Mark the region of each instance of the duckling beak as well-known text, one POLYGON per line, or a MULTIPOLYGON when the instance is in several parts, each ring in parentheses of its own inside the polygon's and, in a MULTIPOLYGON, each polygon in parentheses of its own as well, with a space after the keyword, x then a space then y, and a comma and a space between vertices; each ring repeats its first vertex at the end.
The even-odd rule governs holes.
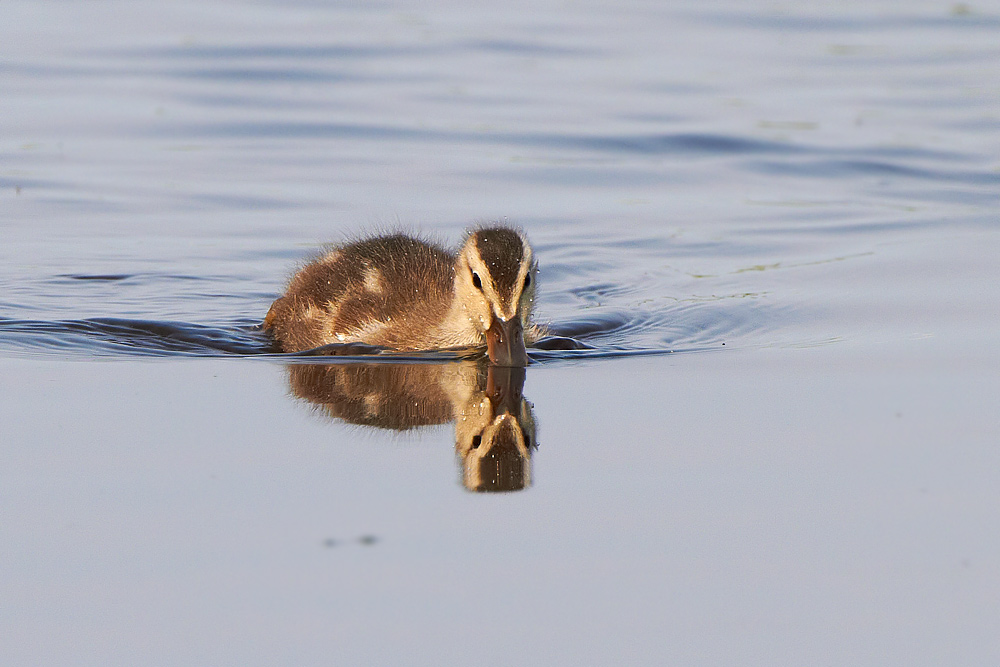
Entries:
POLYGON ((523 328, 520 317, 516 315, 509 320, 504 321, 494 315, 490 328, 486 332, 488 355, 491 363, 497 366, 514 367, 525 367, 528 362, 528 358, 523 337, 523 328))

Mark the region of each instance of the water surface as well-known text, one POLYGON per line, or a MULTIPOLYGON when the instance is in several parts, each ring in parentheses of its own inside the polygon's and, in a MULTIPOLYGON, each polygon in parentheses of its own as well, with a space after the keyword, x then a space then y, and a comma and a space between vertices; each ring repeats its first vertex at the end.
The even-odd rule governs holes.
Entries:
POLYGON ((910 2, 841 3, 834 7, 688 3, 463 4, 212 2, 156 4, 6 2, 0 33, 0 443, 0 622, 16 639, 4 651, 19 664, 607 664, 924 664, 997 662, 998 539, 997 420, 1000 223, 1000 9, 988 3, 910 2), (501 381, 464 354, 295 358, 275 354, 258 324, 292 272, 324 246, 377 230, 404 229, 454 246, 468 224, 503 219, 526 230, 540 262, 539 318, 564 340, 534 351, 523 381, 501 381))

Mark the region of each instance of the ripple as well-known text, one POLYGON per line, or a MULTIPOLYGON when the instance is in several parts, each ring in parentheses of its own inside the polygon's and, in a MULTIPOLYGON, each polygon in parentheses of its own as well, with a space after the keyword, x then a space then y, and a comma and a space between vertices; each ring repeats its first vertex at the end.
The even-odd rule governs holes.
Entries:
POLYGON ((935 169, 880 160, 859 158, 857 159, 818 159, 779 162, 762 160, 756 161, 751 165, 756 171, 773 175, 820 178, 825 179, 860 176, 891 177, 947 183, 961 183, 973 185, 995 186, 1000 184, 1000 173, 985 171, 935 169))
POLYGON ((782 154, 802 152, 807 149, 785 142, 709 133, 630 134, 614 135, 581 135, 550 133, 521 133, 456 131, 358 123, 275 121, 271 122, 249 121, 225 122, 176 125, 151 129, 149 133, 157 137, 203 138, 280 139, 318 139, 343 138, 421 142, 439 145, 443 143, 484 143, 500 145, 566 149, 589 152, 643 155, 692 154, 723 155, 782 154))
POLYGON ((63 355, 112 356, 206 356, 257 355, 273 352, 270 341, 252 322, 246 321, 223 327, 216 327, 178 322, 109 318, 51 321, 0 318, 0 348, 28 353, 46 353, 63 355))
POLYGON ((128 280, 134 276, 130 274, 62 274, 55 277, 69 280, 92 281, 98 281, 103 282, 128 280))
MULTIPOLYGON (((43 320, 0 318, 0 349, 17 353, 101 357, 258 357, 335 362, 377 358, 393 362, 433 362, 478 357, 483 354, 481 349, 455 349, 420 352, 402 352, 361 344, 334 344, 299 353, 285 354, 276 351, 273 343, 256 320, 247 318, 217 326, 171 321, 113 318, 47 321, 43 320)), ((633 312, 610 310, 552 324, 547 327, 549 335, 530 350, 530 357, 539 363, 570 359, 693 352, 717 348, 767 328, 774 317, 753 307, 734 308, 708 307, 704 304, 683 304, 658 311, 633 312)), ((83 276, 84 280, 120 280, 128 276, 83 276)))

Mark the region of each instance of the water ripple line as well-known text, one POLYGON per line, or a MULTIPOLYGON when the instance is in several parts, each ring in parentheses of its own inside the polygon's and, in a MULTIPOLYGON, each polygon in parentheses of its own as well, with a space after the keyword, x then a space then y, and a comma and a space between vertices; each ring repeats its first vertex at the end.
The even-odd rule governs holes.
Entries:
MULTIPOLYGON (((482 356, 482 349, 460 349, 402 352, 361 344, 335 344, 295 354, 280 353, 255 319, 241 319, 219 326, 170 321, 117 318, 94 318, 55 321, 0 318, 0 350, 16 354, 73 357, 263 357, 310 363, 347 363, 360 360, 408 363, 452 361, 482 356)), ((705 351, 738 339, 759 327, 757 318, 724 316, 717 312, 712 315, 687 303, 661 312, 631 312, 608 310, 549 325, 547 335, 528 351, 535 362, 544 363, 566 360, 705 351)))

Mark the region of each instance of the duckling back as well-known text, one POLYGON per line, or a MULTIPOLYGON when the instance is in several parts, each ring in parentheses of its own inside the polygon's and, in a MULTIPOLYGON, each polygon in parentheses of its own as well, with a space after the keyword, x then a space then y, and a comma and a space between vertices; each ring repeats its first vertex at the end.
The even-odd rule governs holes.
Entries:
POLYGON ((285 352, 301 351, 332 343, 359 342, 405 350, 427 349, 440 345, 434 333, 446 315, 453 300, 455 256, 438 246, 400 234, 367 239, 335 248, 319 259, 300 270, 292 279, 285 295, 274 302, 263 323, 285 352))

